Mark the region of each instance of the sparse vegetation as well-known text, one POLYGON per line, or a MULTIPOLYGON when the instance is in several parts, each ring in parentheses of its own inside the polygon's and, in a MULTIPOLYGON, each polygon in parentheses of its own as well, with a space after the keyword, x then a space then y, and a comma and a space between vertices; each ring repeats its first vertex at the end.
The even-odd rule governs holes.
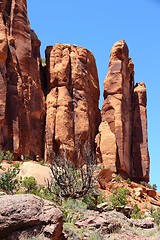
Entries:
POLYGON ((152 189, 156 191, 157 189, 157 185, 155 184, 151 185, 151 184, 144 181, 141 181, 140 184, 150 189, 152 189))
POLYGON ((22 182, 22 186, 24 186, 26 190, 27 193, 33 193, 35 189, 36 190, 38 187, 37 182, 35 178, 31 176, 29 177, 25 177, 23 181, 22 182))
POLYGON ((55 189, 55 185, 57 190, 55 193, 58 197, 63 198, 74 198, 72 199, 80 198, 86 195, 89 190, 90 190, 92 183, 93 175, 93 171, 95 167, 95 161, 96 163, 95 157, 93 153, 88 146, 85 145, 83 148, 83 160, 84 161, 80 160, 80 153, 77 154, 77 162, 79 162, 79 166, 75 166, 67 157, 67 155, 65 149, 64 149, 63 153, 63 157, 58 156, 53 159, 51 169, 55 180, 54 184, 50 184, 49 188, 52 193, 55 189))
POLYGON ((121 182, 122 180, 122 178, 120 174, 117 174, 115 178, 116 183, 117 182, 121 182))
POLYGON ((16 179, 18 172, 19 174, 19 168, 17 167, 12 167, 14 168, 9 168, 6 173, 4 173, 0 179, 0 189, 4 190, 5 191, 9 194, 13 194, 14 190, 16 190, 19 182, 17 178, 16 179))
POLYGON ((133 207, 132 213, 131 214, 131 218, 136 219, 143 219, 144 217, 144 215, 141 211, 137 204, 136 203, 133 207))
POLYGON ((117 188, 117 189, 113 191, 111 195, 109 196, 109 200, 114 208, 118 207, 119 206, 126 206, 127 202, 128 204, 127 195, 129 194, 129 190, 126 188, 117 188))
POLYGON ((154 218, 154 221, 159 227, 160 223, 160 207, 156 208, 158 209, 154 209, 152 208, 150 212, 151 212, 152 217, 154 218))
POLYGON ((14 158, 13 153, 12 153, 8 150, 6 151, 0 151, 0 162, 1 164, 2 160, 8 160, 6 161, 10 163, 14 158))
POLYGON ((131 179, 129 177, 126 181, 127 184, 131 184, 131 179))

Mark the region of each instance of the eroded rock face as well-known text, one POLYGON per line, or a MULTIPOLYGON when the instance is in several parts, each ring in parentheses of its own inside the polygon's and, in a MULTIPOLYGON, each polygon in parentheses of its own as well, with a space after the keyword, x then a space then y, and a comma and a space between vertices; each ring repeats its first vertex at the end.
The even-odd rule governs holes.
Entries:
POLYGON ((146 90, 144 84, 140 83, 137 87, 134 88, 134 65, 128 54, 128 48, 125 41, 118 41, 113 47, 111 51, 109 65, 109 69, 104 84, 104 101, 102 109, 102 121, 99 128, 99 133, 96 138, 97 144, 97 150, 98 154, 102 160, 104 167, 120 173, 127 177, 130 177, 138 180, 142 179, 148 181, 149 177, 149 160, 147 136, 146 100, 146 90))
POLYGON ((132 136, 132 149, 133 163, 133 167, 131 173, 134 179, 143 178, 145 179, 143 180, 149 181, 149 174, 150 164, 149 159, 148 144, 147 123, 146 102, 147 102, 146 93, 146 87, 144 83, 140 82, 135 86, 133 96, 134 96, 133 109, 134 107, 133 115, 132 136))
POLYGON ((20 239, 21 232, 25 231, 25 234, 31 237, 31 232, 34 237, 39 234, 43 235, 43 239, 52 239, 59 240, 62 232, 63 224, 63 214, 59 209, 55 207, 54 203, 53 203, 30 194, 21 194, 17 195, 6 195, 0 197, 0 217, 1 221, 0 228, 0 239, 20 239))
POLYGON ((26 0, 22 0, 6 1, 0 1, 0 26, 1 30, 0 37, 0 148, 12 151, 21 154, 28 155, 33 157, 37 154, 41 156, 43 155, 43 149, 44 145, 43 141, 44 127, 44 115, 45 111, 44 106, 44 99, 41 87, 40 78, 40 63, 39 65, 40 55, 39 50, 40 42, 34 32, 30 30, 30 25, 27 16, 26 0))
POLYGON ((85 144, 94 152, 95 146, 94 141, 100 121, 100 113, 98 108, 99 92, 99 86, 96 66, 94 57, 88 50, 81 47, 72 46, 63 44, 58 44, 52 47, 47 47, 46 52, 46 61, 48 69, 48 93, 46 99, 47 112, 46 113, 46 135, 45 158, 48 160, 52 154, 58 154, 63 155, 64 149, 65 149, 68 158, 74 162, 74 159, 76 162, 78 151, 82 157, 82 149, 85 144))

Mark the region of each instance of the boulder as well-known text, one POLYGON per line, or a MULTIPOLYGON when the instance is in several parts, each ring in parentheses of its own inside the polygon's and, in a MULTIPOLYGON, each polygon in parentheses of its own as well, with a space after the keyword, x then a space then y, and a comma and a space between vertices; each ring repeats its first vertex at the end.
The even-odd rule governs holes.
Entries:
POLYGON ((98 181, 100 185, 101 188, 105 190, 108 182, 110 182, 112 179, 112 173, 110 169, 103 169, 99 172, 98 177, 98 181))
POLYGON ((17 194, 19 195, 10 195, 0 196, 0 239, 8 240, 11 239, 20 239, 18 238, 21 234, 21 232, 25 232, 25 235, 31 236, 31 232, 33 237, 41 233, 44 239, 50 239, 59 240, 62 232, 63 218, 63 214, 59 209, 55 207, 54 203, 42 199, 36 196, 29 194, 21 194, 23 195, 17 194))
POLYGON ((47 166, 43 166, 37 163, 33 162, 24 162, 20 167, 20 171, 18 175, 18 177, 22 177, 23 180, 26 177, 30 177, 30 176, 34 177, 39 185, 47 186, 49 182, 50 183, 51 183, 53 179, 53 175, 51 169, 47 166))

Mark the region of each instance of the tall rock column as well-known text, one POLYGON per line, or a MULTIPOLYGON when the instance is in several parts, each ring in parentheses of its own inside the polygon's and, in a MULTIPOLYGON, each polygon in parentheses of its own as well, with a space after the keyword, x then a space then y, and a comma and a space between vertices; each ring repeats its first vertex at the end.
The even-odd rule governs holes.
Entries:
POLYGON ((149 160, 148 143, 147 124, 147 117, 146 106, 147 102, 146 91, 146 87, 144 83, 141 82, 136 85, 134 89, 133 100, 133 118, 132 139, 132 153, 133 165, 131 173, 133 179, 145 180, 147 183, 149 180, 149 169, 150 165, 149 160))
POLYGON ((0 1, 0 144, 1 146, 4 141, 4 130, 3 128, 5 120, 6 103, 7 87, 7 75, 6 62, 8 51, 7 31, 3 18, 4 12, 4 5, 3 1, 0 1))
POLYGON ((148 174, 149 160, 147 138, 147 133, 146 104, 144 100, 145 91, 139 88, 138 87, 134 89, 134 65, 128 54, 128 47, 125 41, 119 41, 114 44, 111 50, 108 73, 104 82, 104 101, 101 114, 102 116, 102 121, 99 127, 99 133, 96 138, 97 146, 97 152, 105 168, 108 168, 115 172, 119 173, 126 177, 130 177, 138 180, 141 179, 149 180, 148 174), (141 90, 144 92, 140 94, 141 90), (143 95, 143 97, 139 96, 143 95))
MULTIPOLYGON (((21 154, 28 155, 31 157, 37 155, 43 156, 43 141, 42 141, 44 130, 44 115, 45 111, 44 106, 44 99, 41 87, 40 76, 40 55, 39 50, 40 46, 40 42, 34 32, 30 30, 30 26, 27 15, 27 7, 26 0, 15 0, 5 1, 6 0, 0 2, 1 10, 0 14, 2 15, 0 22, 2 29, 1 37, 3 38, 3 44, 5 44, 7 49, 3 58, 3 73, 7 73, 3 78, 4 84, 2 89, 4 89, 3 95, 7 95, 2 98, 5 104, 3 104, 3 108, 0 114, 1 116, 5 111, 5 118, 1 126, 2 137, 0 145, 1 149, 9 150, 21 154), (8 43, 5 43, 6 39, 8 43)), ((2 53, 4 46, 0 46, 0 52, 2 53)))
POLYGON ((94 140, 97 133, 100 120, 100 113, 98 108, 99 92, 99 86, 96 65, 93 55, 86 49, 79 47, 62 44, 58 44, 52 47, 47 47, 46 52, 48 79, 48 92, 46 100, 47 109, 46 116, 46 136, 45 157, 46 161, 50 161, 50 157, 57 155, 63 155, 65 150, 67 157, 73 162, 77 163, 82 157, 82 151, 85 144, 90 150, 95 151, 95 145, 94 140), (81 157, 77 160, 78 153, 81 157))

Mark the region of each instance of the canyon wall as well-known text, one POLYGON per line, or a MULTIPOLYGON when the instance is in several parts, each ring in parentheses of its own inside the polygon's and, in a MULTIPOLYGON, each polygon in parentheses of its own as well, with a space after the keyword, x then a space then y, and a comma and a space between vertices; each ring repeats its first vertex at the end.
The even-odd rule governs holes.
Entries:
POLYGON ((123 41, 117 42, 111 50, 108 73, 104 83, 104 101, 101 113, 98 108, 99 96, 99 84, 96 63, 94 57, 90 51, 82 47, 72 46, 68 44, 58 44, 46 48, 46 65, 42 66, 40 55, 40 42, 33 30, 30 29, 30 24, 27 15, 27 5, 26 0, 0 0, 0 26, 1 30, 0 35, 0 150, 9 150, 19 156, 22 154, 27 155, 33 159, 38 155, 37 159, 44 158, 48 163, 58 155, 62 156, 66 155, 68 159, 76 164, 83 161, 84 155, 83 150, 96 152, 98 161, 106 168, 138 181, 140 180, 149 181, 149 160, 147 134, 146 93, 146 88, 143 82, 134 86, 134 65, 132 61, 129 57, 127 44, 123 41))
POLYGON ((27 16, 27 10, 26 1, 22 0, 6 1, 0 1, 0 25, 1 29, 0 38, 0 113, 0 148, 12 151, 20 155, 21 154, 27 155, 32 157, 38 154, 38 155, 43 156, 44 142, 43 144, 44 129, 45 101, 41 87, 40 78, 40 54, 39 50, 40 46, 40 42, 34 32, 30 30, 30 25, 27 16))

